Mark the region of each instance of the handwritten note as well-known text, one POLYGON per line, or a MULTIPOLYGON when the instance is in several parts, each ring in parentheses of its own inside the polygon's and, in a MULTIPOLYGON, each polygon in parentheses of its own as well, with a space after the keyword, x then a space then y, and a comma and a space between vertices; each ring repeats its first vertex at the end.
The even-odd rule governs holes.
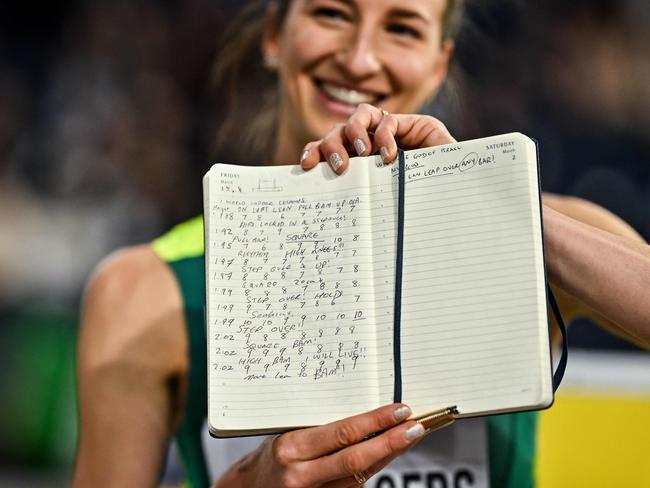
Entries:
POLYGON ((287 175, 287 168, 276 168, 286 173, 253 178, 246 174, 250 168, 227 169, 219 172, 211 191, 210 221, 218 223, 209 229, 212 261, 209 267, 208 282, 211 312, 209 361, 213 379, 219 391, 226 391, 231 400, 219 403, 222 417, 244 424, 251 418, 272 417, 276 408, 279 415, 312 418, 315 414, 338 418, 343 408, 356 408, 361 412, 376 403, 378 394, 374 281, 371 225, 370 190, 364 177, 351 173, 342 178, 330 178, 323 189, 322 175, 295 172, 287 175), (261 396, 266 400, 261 403, 252 402, 261 396), (314 193, 304 191, 311 186, 314 193))
POLYGON ((525 147, 520 135, 467 147, 461 144, 408 153, 405 200, 407 208, 404 235, 404 271, 402 313, 402 368, 405 397, 414 410, 423 412, 456 404, 461 412, 484 412, 539 404, 541 396, 551 394, 544 272, 537 176, 534 147, 525 147))

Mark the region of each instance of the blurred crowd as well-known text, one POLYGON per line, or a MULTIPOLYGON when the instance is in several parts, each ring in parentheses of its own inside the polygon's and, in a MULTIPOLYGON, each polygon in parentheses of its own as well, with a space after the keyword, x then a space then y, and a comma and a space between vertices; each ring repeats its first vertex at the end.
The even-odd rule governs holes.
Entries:
MULTIPOLYGON (((55 470, 64 480, 73 456, 75 433, 73 358, 79 304, 87 276, 102 257, 121 246, 147 241, 201 210, 201 176, 211 161, 238 159, 232 148, 215 147, 216 128, 225 116, 211 74, 219 37, 244 2, 232 0, 83 0, 44 3, 8 0, 0 8, 0 349, 4 367, 0 372, 0 470, 24 479, 24 467, 55 470)), ((650 241, 650 15, 645 0, 513 0, 488 2, 470 1, 468 21, 458 41, 454 79, 429 109, 446 122, 458 140, 511 131, 525 132, 539 141, 543 190, 587 198, 617 213, 650 241)), ((585 325, 572 331, 578 345, 597 347, 630 347, 585 325)))
POLYGON ((75 301, 91 265, 119 245, 147 240, 172 223, 198 210, 196 188, 191 182, 198 173, 195 161, 206 158, 199 149, 203 142, 200 96, 208 76, 218 33, 233 8, 225 3, 196 0, 180 2, 122 1, 80 2, 34 9, 16 1, 0 44, 0 186, 0 225, 4 229, 0 243, 0 279, 3 302, 21 300, 45 293, 59 299, 75 301))

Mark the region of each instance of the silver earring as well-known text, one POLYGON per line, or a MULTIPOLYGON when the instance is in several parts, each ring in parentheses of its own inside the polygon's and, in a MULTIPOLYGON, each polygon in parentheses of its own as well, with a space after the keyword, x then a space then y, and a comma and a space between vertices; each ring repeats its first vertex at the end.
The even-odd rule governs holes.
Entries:
POLYGON ((264 66, 271 71, 277 71, 277 70, 279 66, 279 61, 277 56, 273 56, 269 55, 270 56, 265 56, 264 61, 264 66))

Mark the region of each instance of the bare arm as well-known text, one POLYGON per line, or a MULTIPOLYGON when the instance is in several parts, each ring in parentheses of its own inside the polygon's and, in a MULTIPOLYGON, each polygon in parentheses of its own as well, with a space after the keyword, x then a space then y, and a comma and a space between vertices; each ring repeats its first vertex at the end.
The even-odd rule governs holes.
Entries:
POLYGON ((137 487, 156 486, 168 440, 178 419, 186 368, 187 340, 184 332, 181 299, 171 272, 153 253, 148 245, 120 252, 99 267, 89 284, 84 303, 78 349, 78 395, 80 410, 80 434, 73 483, 73 487, 137 487))
POLYGON ((544 234, 546 248, 547 266, 550 280, 564 291, 562 307, 573 317, 586 317, 647 348, 650 343, 650 248, 632 228, 615 215, 592 203, 576 198, 544 195, 544 234))

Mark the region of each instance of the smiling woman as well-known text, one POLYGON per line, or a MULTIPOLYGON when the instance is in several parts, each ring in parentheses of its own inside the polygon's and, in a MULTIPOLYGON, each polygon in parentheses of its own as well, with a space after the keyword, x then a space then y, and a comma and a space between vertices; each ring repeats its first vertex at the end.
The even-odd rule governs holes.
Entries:
POLYGON ((413 113, 433 97, 445 80, 454 45, 453 37, 459 29, 463 2, 459 0, 436 0, 401 2, 381 0, 283 0, 275 2, 255 2, 235 20, 223 39, 223 47, 215 65, 215 80, 221 86, 232 87, 227 96, 229 116, 221 127, 218 140, 226 144, 236 140, 241 148, 251 148, 250 155, 245 149, 239 153, 267 162, 293 162, 306 142, 320 139, 337 123, 345 122, 359 103, 369 103, 393 113, 413 113), (264 92, 253 101, 240 90, 255 69, 250 63, 261 50, 267 73, 255 73, 256 89, 264 92), (247 104, 252 105, 249 114, 245 109, 247 104), (248 129, 241 133, 243 123, 248 129))
MULTIPOLYGON (((80 420, 80 434, 74 486, 155 487, 170 437, 175 436, 191 487, 204 487, 214 481, 218 487, 349 487, 364 483, 373 487, 442 486, 474 486, 525 487, 533 485, 532 469, 535 446, 535 414, 528 413, 462 421, 437 435, 423 438, 427 428, 409 419, 410 407, 398 403, 323 426, 300 429, 267 439, 202 440, 207 408, 203 224, 200 218, 184 223, 152 243, 120 251, 100 265, 87 287, 78 352, 80 420)), ((280 0, 268 2, 267 15, 243 30, 235 23, 233 41, 223 46, 218 73, 249 67, 240 45, 256 45, 278 78, 270 90, 273 106, 259 108, 264 95, 246 93, 266 122, 266 133, 271 135, 265 153, 274 164, 298 160, 302 150, 302 167, 308 169, 325 157, 339 173, 346 169, 349 150, 365 155, 379 151, 386 160, 394 157, 398 143, 404 147, 424 147, 455 141, 440 121, 413 113, 437 92, 446 77, 461 3, 451 0, 280 0)), ((601 232, 544 207, 544 221, 549 277, 568 292, 555 294, 573 305, 578 297, 591 307, 566 307, 572 315, 597 312, 632 327, 623 328, 633 337, 643 323, 643 337, 650 338, 650 311, 634 304, 649 304, 650 253, 644 244, 627 242, 638 237, 621 221, 590 206, 546 196, 545 202, 606 230, 601 232), (626 238, 613 239, 609 232, 619 233, 626 238), (637 293, 622 293, 631 284, 637 293), (597 265, 603 262, 611 263, 609 270, 597 265)), ((264 131, 249 130, 251 123, 239 124, 261 141, 264 131)))
POLYGON ((278 65, 281 110, 278 122, 279 133, 275 153, 275 161, 290 161, 308 141, 319 139, 337 123, 345 121, 360 103, 379 105, 389 112, 410 113, 417 110, 436 93, 446 75, 453 44, 450 38, 442 39, 444 13, 447 6, 445 0, 398 2, 391 0, 320 0, 294 2, 282 22, 277 22, 267 31, 263 44, 264 56, 278 65))

